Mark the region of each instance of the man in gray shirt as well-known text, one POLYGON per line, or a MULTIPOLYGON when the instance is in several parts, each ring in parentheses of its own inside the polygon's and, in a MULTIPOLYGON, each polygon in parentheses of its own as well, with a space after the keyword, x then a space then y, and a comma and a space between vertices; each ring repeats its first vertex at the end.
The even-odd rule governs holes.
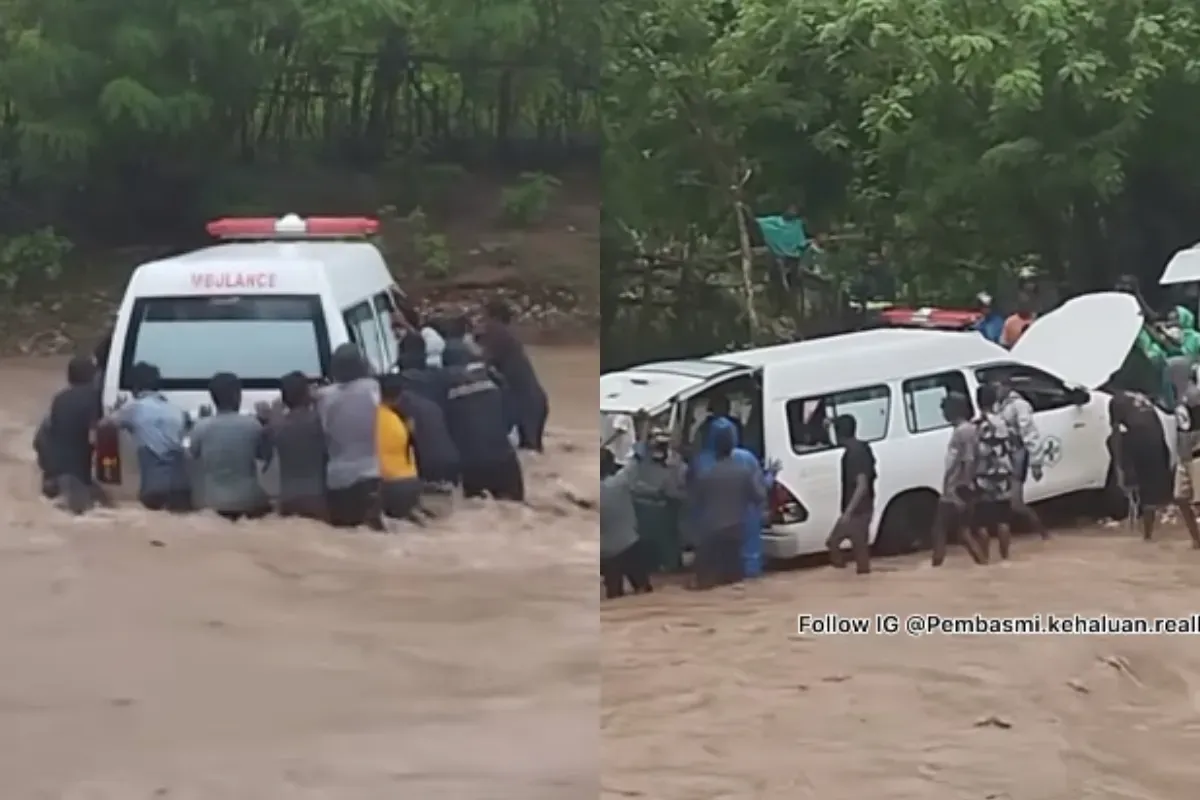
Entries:
POLYGON ((975 462, 978 443, 976 426, 971 422, 971 406, 968 398, 960 394, 948 394, 942 401, 943 416, 953 427, 945 458, 943 488, 935 517, 933 533, 932 564, 936 567, 944 563, 948 541, 955 531, 974 560, 980 561, 980 551, 972 528, 971 511, 975 481, 975 462))
POLYGON ((744 578, 741 553, 745 514, 748 507, 762 505, 766 498, 766 488, 759 472, 733 458, 736 437, 731 424, 714 430, 715 463, 696 476, 691 486, 696 512, 697 527, 694 533, 695 560, 694 564, 695 588, 703 590, 740 581, 744 578))
POLYGON ((376 436, 377 409, 380 402, 379 382, 370 376, 367 364, 356 344, 347 343, 338 347, 332 355, 330 372, 334 383, 318 392, 317 407, 328 456, 326 473, 329 522, 336 527, 356 527, 364 524, 376 531, 384 530, 380 497, 380 477, 376 436))
POLYGON ((309 377, 300 372, 293 372, 281 377, 281 403, 275 407, 260 408, 260 416, 267 426, 279 474, 278 510, 282 516, 300 516, 322 520, 327 520, 326 495, 326 452, 325 439, 310 387, 309 377))
POLYGON ((200 506, 212 509, 230 521, 265 516, 270 510, 269 500, 260 484, 258 462, 267 460, 271 453, 269 438, 262 423, 253 416, 240 414, 242 391, 239 377, 230 373, 217 373, 210 382, 210 393, 216 414, 199 420, 191 432, 189 450, 196 464, 200 506))
MULTIPOLYGON (((624 585, 627 579, 637 594, 652 591, 648 573, 648 563, 639 540, 632 490, 634 475, 630 469, 626 468, 612 473, 601 481, 599 499, 600 521, 600 568, 604 583, 606 600, 624 596, 624 585)), ((610 450, 601 449, 601 468, 602 472, 615 466, 615 459, 610 450)))

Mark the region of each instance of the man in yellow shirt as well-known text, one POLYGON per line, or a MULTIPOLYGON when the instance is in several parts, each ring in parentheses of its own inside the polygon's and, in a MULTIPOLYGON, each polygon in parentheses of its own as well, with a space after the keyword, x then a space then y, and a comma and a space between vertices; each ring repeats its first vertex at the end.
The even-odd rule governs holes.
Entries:
POLYGON ((417 459, 410 421, 398 410, 402 388, 398 375, 388 374, 381 377, 381 401, 377 413, 377 437, 383 510, 387 516, 420 523, 421 519, 417 516, 423 485, 418 475, 417 459))

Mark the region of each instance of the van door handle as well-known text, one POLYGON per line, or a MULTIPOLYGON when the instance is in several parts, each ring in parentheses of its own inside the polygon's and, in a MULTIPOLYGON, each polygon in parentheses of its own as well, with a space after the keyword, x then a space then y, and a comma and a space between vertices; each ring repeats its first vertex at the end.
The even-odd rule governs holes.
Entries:
POLYGON ((1073 428, 1077 429, 1086 427, 1087 422, 1083 421, 1077 421, 1073 423, 1073 428))

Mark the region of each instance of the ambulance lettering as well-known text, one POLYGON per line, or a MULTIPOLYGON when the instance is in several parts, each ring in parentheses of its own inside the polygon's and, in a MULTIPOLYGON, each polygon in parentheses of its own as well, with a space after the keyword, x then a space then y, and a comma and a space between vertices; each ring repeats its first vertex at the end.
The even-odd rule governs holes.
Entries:
POLYGON ((276 274, 264 272, 252 273, 225 273, 193 273, 191 277, 192 288, 196 290, 235 289, 269 290, 276 288, 277 278, 276 274))

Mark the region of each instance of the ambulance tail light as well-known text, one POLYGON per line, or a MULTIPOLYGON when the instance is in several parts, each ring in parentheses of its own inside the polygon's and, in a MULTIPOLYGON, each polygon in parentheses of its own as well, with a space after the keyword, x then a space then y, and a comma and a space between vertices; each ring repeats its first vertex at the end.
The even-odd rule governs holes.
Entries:
POLYGON ((329 239, 362 238, 378 233, 379 221, 373 218, 363 217, 306 217, 290 214, 280 218, 262 217, 231 217, 214 220, 207 224, 206 229, 210 236, 222 240, 278 240, 329 239))
POLYGON ((96 428, 95 435, 94 449, 96 478, 99 483, 106 484, 120 484, 122 480, 122 473, 120 455, 120 437, 119 430, 116 425, 104 424, 96 428))
POLYGON ((768 514, 768 525, 791 525, 805 522, 809 517, 809 512, 800 500, 782 483, 777 478, 769 491, 768 514))

